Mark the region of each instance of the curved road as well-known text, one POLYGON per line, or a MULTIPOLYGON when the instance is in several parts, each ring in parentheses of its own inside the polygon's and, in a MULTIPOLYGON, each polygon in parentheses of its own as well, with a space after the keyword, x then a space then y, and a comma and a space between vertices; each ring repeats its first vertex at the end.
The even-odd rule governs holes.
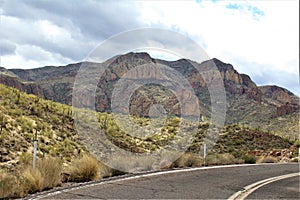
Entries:
POLYGON ((245 198, 247 199, 300 199, 299 182, 299 176, 289 178, 285 179, 268 184, 258 189, 245 198))
MULTIPOLYGON (((63 190, 55 193, 46 194, 35 198, 52 199, 226 199, 237 192, 242 191, 244 187, 259 181, 273 177, 294 173, 299 173, 299 163, 291 164, 271 164, 249 165, 224 166, 220 167, 208 167, 195 169, 179 170, 142 175, 135 177, 130 177, 119 179, 103 181, 85 186, 63 190)), ((293 198, 297 199, 299 194, 299 176, 280 180, 261 187, 249 195, 247 198, 256 198, 260 199, 269 198, 293 198)))

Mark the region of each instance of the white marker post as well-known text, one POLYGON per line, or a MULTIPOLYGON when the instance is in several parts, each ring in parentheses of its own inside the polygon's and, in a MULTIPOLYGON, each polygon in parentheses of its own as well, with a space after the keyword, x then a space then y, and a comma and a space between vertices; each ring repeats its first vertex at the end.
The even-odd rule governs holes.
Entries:
POLYGON ((206 164, 205 160, 206 156, 206 143, 204 143, 203 147, 203 151, 204 163, 204 167, 206 164))
POLYGON ((35 135, 34 140, 33 155, 33 171, 35 171, 36 167, 36 163, 37 149, 38 140, 37 139, 37 129, 35 135))
POLYGON ((34 144, 33 155, 33 171, 35 171, 36 167, 36 161, 37 147, 37 140, 34 140, 34 144))
POLYGON ((298 163, 300 163, 300 146, 298 149, 298 163))

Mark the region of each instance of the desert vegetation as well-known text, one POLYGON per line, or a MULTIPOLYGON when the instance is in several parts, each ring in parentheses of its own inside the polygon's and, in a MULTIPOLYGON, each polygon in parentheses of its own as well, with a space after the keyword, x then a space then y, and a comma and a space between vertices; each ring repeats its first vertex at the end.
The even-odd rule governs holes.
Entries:
POLYGON ((123 174, 129 168, 132 172, 139 171, 146 171, 175 168, 245 163, 278 162, 282 160, 291 160, 298 156, 299 140, 290 140, 259 129, 253 129, 244 125, 235 124, 219 127, 209 123, 207 119, 203 118, 197 123, 171 115, 164 118, 152 118, 132 116, 125 116, 121 114, 103 113, 82 109, 74 110, 69 106, 40 98, 36 96, 27 94, 0 84, 0 198, 7 198, 22 197, 28 194, 45 190, 61 185, 67 182, 75 182, 94 181, 103 178, 123 174), (78 122, 82 130, 89 130, 89 126, 96 126, 101 129, 113 144, 125 150, 141 155, 160 151, 166 147, 178 149, 186 153, 175 159, 158 161, 154 159, 142 159, 138 157, 130 160, 125 157, 115 157, 112 161, 118 170, 113 169, 101 163, 89 153, 94 149, 86 149, 83 144, 83 136, 79 137, 74 121, 74 117, 82 119, 78 122), (37 164, 34 170, 32 166, 33 139, 38 139, 37 164), (201 153, 204 142, 211 150, 205 158, 201 153), (128 117, 134 124, 125 123, 122 117, 128 117), (193 139, 187 143, 189 134, 193 139), (217 138, 217 143, 212 142, 217 138))

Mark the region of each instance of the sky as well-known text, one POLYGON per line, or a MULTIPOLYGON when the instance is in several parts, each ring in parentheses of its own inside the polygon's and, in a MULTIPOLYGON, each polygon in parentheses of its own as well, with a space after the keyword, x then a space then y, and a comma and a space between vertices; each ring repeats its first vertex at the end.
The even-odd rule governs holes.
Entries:
MULTIPOLYGON (((299 0, 247 0, 241 1, 217 0, 173 1, 169 0, 157 1, 138 0, 134 1, 74 0, 0 0, 0 66, 8 68, 34 68, 49 65, 59 66, 86 60, 92 51, 104 42, 117 35, 137 29, 150 28, 169 30, 179 33, 189 38, 199 45, 207 54, 211 58, 217 58, 226 63, 231 63, 238 72, 248 74, 257 85, 277 85, 288 89, 299 96, 299 0)), ((175 55, 167 49, 170 45, 196 54, 193 49, 170 38, 164 38, 161 34, 161 40, 156 41, 162 50, 153 49, 149 52, 151 56, 169 60, 180 58, 180 55, 175 55)), ((142 40, 146 39, 136 35, 132 40, 142 40)))

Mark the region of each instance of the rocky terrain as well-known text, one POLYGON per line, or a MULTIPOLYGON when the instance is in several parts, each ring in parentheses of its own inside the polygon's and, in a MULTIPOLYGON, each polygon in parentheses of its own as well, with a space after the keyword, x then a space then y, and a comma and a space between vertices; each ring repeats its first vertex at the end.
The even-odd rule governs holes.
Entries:
MULTIPOLYGON (((267 131, 271 131, 280 135, 280 131, 271 123, 274 121, 284 121, 288 118, 293 121, 293 129, 289 128, 291 135, 295 138, 298 131, 297 124, 300 120, 295 113, 299 113, 299 98, 287 90, 276 86, 258 86, 252 81, 250 77, 244 74, 239 74, 232 65, 223 62, 215 58, 201 63, 197 63, 186 59, 182 59, 175 61, 165 61, 151 58, 147 53, 128 53, 128 54, 117 56, 106 62, 107 67, 99 79, 96 91, 96 110, 102 112, 111 112, 111 106, 112 94, 120 78, 129 80, 133 77, 123 77, 127 73, 142 65, 151 65, 150 70, 140 68, 135 73, 142 77, 155 80, 156 82, 163 81, 165 85, 153 84, 146 84, 136 90, 130 99, 130 113, 139 116, 148 116, 152 105, 157 104, 161 104, 168 114, 181 115, 181 108, 192 114, 195 109, 195 104, 187 103, 181 106, 179 102, 190 102, 189 95, 183 95, 178 98, 171 89, 175 87, 171 77, 161 75, 154 66, 161 65, 165 65, 177 71, 188 81, 199 100, 200 104, 201 114, 209 119, 211 114, 211 106, 210 93, 206 82, 204 78, 195 68, 195 66, 205 71, 213 62, 219 71, 223 82, 226 94, 226 124, 238 123, 247 125, 254 128, 262 128, 267 131)), ((70 105, 72 104, 72 93, 75 79, 80 67, 85 67, 90 70, 90 75, 99 73, 99 68, 103 68, 103 64, 95 63, 85 62, 56 67, 52 66, 26 70, 20 69, 0 69, 0 83, 17 88, 25 92, 37 95, 43 98, 70 105)), ((119 89, 121 94, 130 88, 130 84, 124 84, 119 89)), ((81 107, 89 107, 89 101, 79 103, 81 107)), ((284 128, 285 124, 281 123, 281 130, 288 130, 288 128, 284 128)), ((125 112, 125 108, 119 108, 118 112, 125 112)), ((84 87, 78 89, 84 91, 84 87)), ((120 99, 125 98, 120 95, 120 99)))

